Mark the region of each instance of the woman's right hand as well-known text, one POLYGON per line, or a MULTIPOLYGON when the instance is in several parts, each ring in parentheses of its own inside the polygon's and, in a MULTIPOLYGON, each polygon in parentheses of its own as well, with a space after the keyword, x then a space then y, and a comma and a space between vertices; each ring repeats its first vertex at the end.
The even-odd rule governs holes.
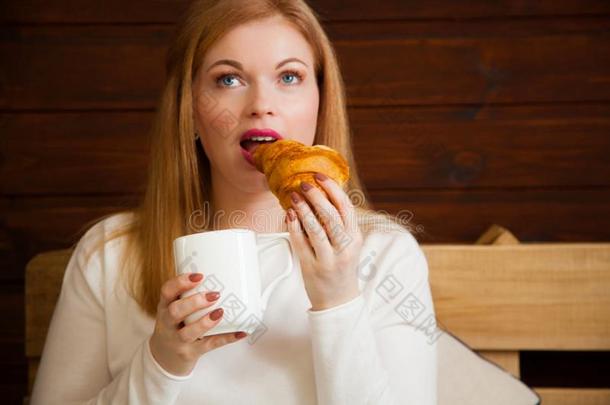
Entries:
POLYGON ((167 372, 175 375, 182 376, 190 374, 200 357, 207 352, 241 339, 248 335, 244 332, 228 333, 209 336, 199 339, 197 338, 218 324, 222 318, 223 308, 218 308, 202 317, 198 320, 188 325, 184 325, 184 319, 194 312, 212 305, 218 300, 218 296, 213 298, 213 292, 199 293, 180 299, 181 294, 194 288, 203 280, 203 273, 186 273, 169 280, 163 284, 159 301, 154 331, 150 341, 150 348, 154 358, 167 372))

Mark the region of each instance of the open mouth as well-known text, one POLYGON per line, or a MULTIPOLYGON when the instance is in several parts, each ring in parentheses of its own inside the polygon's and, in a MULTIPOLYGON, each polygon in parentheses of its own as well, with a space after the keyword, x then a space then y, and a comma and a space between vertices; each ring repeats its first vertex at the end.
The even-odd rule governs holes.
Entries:
POLYGON ((252 154, 259 145, 265 143, 272 143, 276 141, 277 141, 277 139, 267 140, 258 140, 246 139, 248 140, 241 141, 240 144, 241 147, 246 150, 251 154, 252 154))

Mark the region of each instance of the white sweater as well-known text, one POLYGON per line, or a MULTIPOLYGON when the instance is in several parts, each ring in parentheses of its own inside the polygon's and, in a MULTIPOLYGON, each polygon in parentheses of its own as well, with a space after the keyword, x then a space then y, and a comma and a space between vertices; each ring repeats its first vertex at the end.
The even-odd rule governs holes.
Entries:
MULTIPOLYGON (((437 404, 437 345, 430 332, 430 324, 435 320, 426 259, 414 236, 405 231, 375 232, 366 236, 359 263, 360 296, 335 308, 313 312, 303 283, 298 257, 293 272, 277 286, 271 297, 263 319, 266 330, 204 354, 189 376, 171 375, 155 361, 150 352, 149 339, 154 329, 155 320, 144 313, 118 280, 118 257, 124 242, 124 236, 109 242, 85 264, 84 253, 93 241, 122 221, 129 220, 124 214, 117 214, 92 226, 77 244, 67 266, 60 295, 52 318, 31 398, 31 404, 233 404, 237 403, 270 404, 437 404)), ((262 288, 279 271, 261 258, 262 288)))

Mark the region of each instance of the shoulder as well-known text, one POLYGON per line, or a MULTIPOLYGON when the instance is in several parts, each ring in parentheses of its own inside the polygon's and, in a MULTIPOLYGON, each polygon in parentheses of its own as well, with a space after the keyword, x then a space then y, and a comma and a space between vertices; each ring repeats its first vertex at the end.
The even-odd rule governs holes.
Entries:
POLYGON ((399 229, 383 230, 378 230, 367 233, 364 238, 361 256, 361 261, 369 258, 380 266, 379 271, 397 270, 397 267, 402 263, 414 263, 425 259, 423 251, 420 245, 412 233, 404 228, 399 229))
POLYGON ((124 236, 120 236, 120 231, 127 229, 129 225, 133 222, 134 217, 133 213, 126 211, 118 213, 110 214, 103 217, 94 222, 84 233, 74 247, 66 271, 66 277, 84 278, 90 286, 100 285, 108 275, 107 268, 113 268, 122 246, 124 242, 124 236))
POLYGON ((399 222, 399 218, 395 218, 384 212, 378 212, 360 209, 357 211, 359 227, 363 233, 363 246, 372 253, 378 254, 381 253, 384 257, 388 256, 401 255, 402 257, 423 254, 418 242, 409 227, 399 222))
POLYGON ((109 248, 112 243, 113 247, 117 242, 121 242, 120 238, 112 238, 119 232, 124 229, 133 222, 134 214, 127 211, 117 213, 109 214, 95 221, 85 232, 75 246, 74 253, 78 253, 80 258, 84 260, 83 264, 86 264, 95 257, 99 258, 100 254, 109 248))

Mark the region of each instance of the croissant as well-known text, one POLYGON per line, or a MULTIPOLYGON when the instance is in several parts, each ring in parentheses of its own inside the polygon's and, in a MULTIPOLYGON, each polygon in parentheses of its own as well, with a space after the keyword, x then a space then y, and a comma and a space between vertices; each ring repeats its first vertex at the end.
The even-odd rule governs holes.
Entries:
POLYGON ((315 172, 321 172, 342 186, 349 180, 349 165, 342 155, 333 149, 325 145, 307 146, 297 141, 283 139, 270 143, 263 143, 256 148, 253 153, 253 160, 257 169, 265 175, 271 191, 279 200, 282 207, 286 210, 292 206, 290 196, 291 191, 300 191, 300 182, 305 181, 319 189, 326 194, 324 189, 315 181, 314 176, 315 172))

